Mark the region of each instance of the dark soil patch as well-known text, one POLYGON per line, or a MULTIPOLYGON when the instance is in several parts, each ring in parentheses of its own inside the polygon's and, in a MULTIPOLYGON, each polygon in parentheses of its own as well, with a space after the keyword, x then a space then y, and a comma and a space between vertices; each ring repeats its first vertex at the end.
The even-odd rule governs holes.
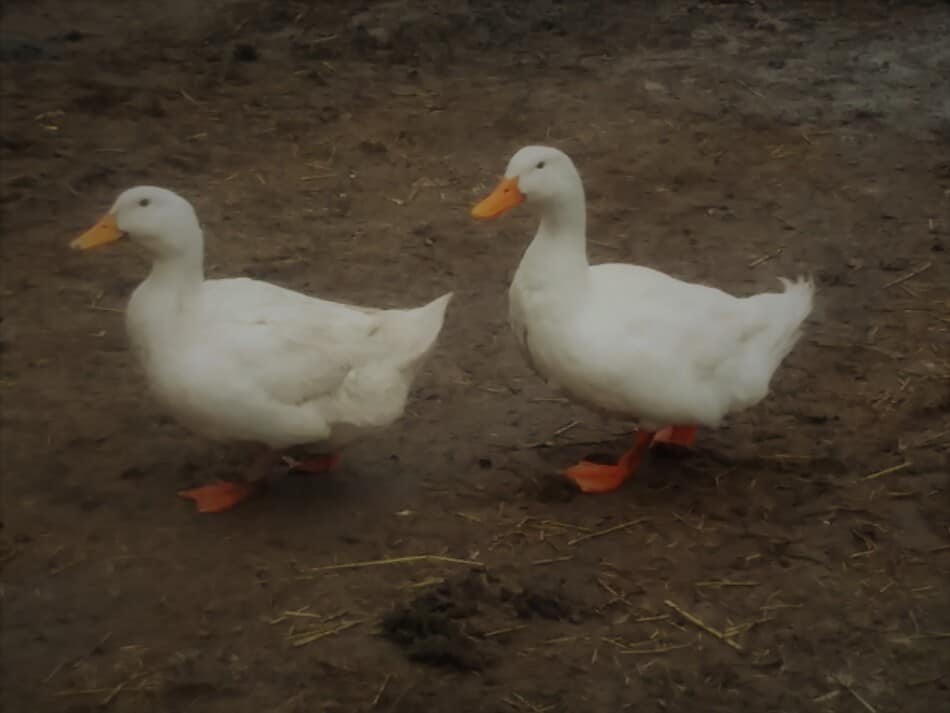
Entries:
POLYGON ((504 637, 519 627, 504 626, 514 616, 524 619, 538 617, 554 621, 570 620, 571 609, 563 598, 563 593, 536 583, 523 586, 502 583, 498 577, 480 572, 444 582, 395 609, 383 619, 383 635, 403 648, 410 659, 431 665, 448 667, 463 671, 481 671, 495 662, 503 649, 504 637))
POLYGON ((0 30, 0 300, 0 421, 3 710, 42 713, 259 713, 601 713, 690 711, 933 712, 950 698, 950 528, 950 113, 950 12, 946 2, 588 2, 244 0, 170 1, 8 0, 0 30), (235 473, 247 463, 242 448, 204 443, 170 421, 151 400, 128 350, 121 311, 146 267, 129 245, 80 256, 66 246, 128 186, 166 185, 193 201, 206 232, 208 275, 251 275, 324 297, 384 307, 416 305, 454 289, 445 331, 399 425, 344 452, 342 468, 326 476, 283 478, 261 499, 220 517, 200 517, 174 491, 235 473), (776 277, 814 273, 820 288, 815 315, 761 405, 700 436, 691 454, 652 454, 642 472, 614 494, 593 498, 571 491, 558 472, 595 451, 613 462, 631 443, 624 427, 561 400, 528 369, 509 332, 505 290, 535 227, 530 205, 493 225, 473 224, 467 211, 491 188, 515 149, 530 143, 556 144, 575 158, 587 186, 591 260, 635 262, 745 295, 777 286, 776 277), (428 553, 482 563, 478 568, 437 560, 327 570, 322 567, 428 553), (731 637, 738 650, 682 618, 667 601, 731 637), (301 630, 325 635, 297 646, 301 630))

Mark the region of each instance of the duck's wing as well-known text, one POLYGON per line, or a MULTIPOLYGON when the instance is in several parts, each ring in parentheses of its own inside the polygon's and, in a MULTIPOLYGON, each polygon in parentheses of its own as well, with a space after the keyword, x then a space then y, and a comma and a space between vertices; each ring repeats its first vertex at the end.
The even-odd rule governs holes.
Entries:
POLYGON ((385 356, 385 345, 375 338, 382 328, 385 312, 357 307, 312 297, 264 282, 244 278, 205 281, 200 302, 201 311, 199 325, 209 349, 239 378, 263 390, 269 397, 288 404, 297 405, 332 394, 341 385, 348 374, 368 361, 385 356))
MULTIPOLYGON (((715 288, 683 282, 657 272, 639 268, 636 276, 628 270, 607 271, 614 282, 614 349, 597 354, 604 377, 629 386, 639 403, 655 402, 656 412, 679 402, 682 413, 689 413, 690 403, 697 414, 706 414, 712 423, 728 411, 753 404, 766 395, 772 375, 797 338, 801 323, 810 312, 813 287, 809 281, 786 282, 785 291, 738 298, 715 288), (636 284, 625 290, 620 286, 636 284)), ((608 315, 607 290, 599 298, 600 312, 608 315)), ((599 333, 606 333, 601 323, 599 333)))
POLYGON ((312 297, 264 282, 242 278, 204 282, 199 327, 207 334, 206 340, 213 350, 211 356, 226 362, 233 373, 264 390, 269 397, 288 404, 297 405, 334 395, 352 373, 358 376, 370 370, 377 372, 374 382, 391 372, 393 379, 410 379, 417 366, 433 346, 442 326, 450 293, 418 308, 385 310, 359 307, 312 297))
POLYGON ((768 319, 758 310, 750 309, 748 302, 716 288, 682 281, 653 269, 623 264, 605 264, 594 268, 595 299, 591 307, 611 319, 620 346, 625 343, 640 353, 645 350, 656 355, 659 361, 671 361, 682 364, 685 359, 700 371, 713 372, 759 333, 768 328, 768 319))

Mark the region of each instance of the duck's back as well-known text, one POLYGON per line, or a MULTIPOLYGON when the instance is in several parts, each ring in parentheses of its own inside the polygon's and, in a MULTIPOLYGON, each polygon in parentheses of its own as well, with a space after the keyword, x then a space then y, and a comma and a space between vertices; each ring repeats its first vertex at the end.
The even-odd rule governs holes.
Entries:
POLYGON ((338 440, 340 427, 352 435, 389 424, 401 414, 416 365, 431 348, 440 329, 448 295, 416 310, 373 310, 314 298, 263 282, 241 278, 206 281, 176 318, 166 320, 167 330, 147 340, 144 359, 149 380, 158 399, 184 424, 212 438, 262 441, 277 447, 323 439, 338 440))
POLYGON ((201 324, 209 343, 226 366, 254 381, 273 398, 290 403, 299 403, 330 393, 339 386, 350 371, 373 361, 388 358, 386 345, 373 337, 380 332, 385 312, 316 298, 264 282, 243 278, 205 281, 201 302, 201 324))
POLYGON ((573 320, 574 336, 564 358, 575 367, 570 390, 604 404, 611 411, 623 411, 657 425, 696 422, 715 425, 729 412, 753 404, 767 394, 768 383, 779 360, 774 359, 773 342, 780 337, 773 326, 783 310, 783 294, 737 298, 718 289, 681 281, 650 268, 621 264, 606 264, 592 267, 589 289, 573 320))

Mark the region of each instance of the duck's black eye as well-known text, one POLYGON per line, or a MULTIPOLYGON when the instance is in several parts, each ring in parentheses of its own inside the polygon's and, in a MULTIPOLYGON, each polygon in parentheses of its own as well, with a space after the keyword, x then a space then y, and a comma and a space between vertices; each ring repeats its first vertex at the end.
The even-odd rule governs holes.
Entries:
POLYGON ((148 198, 142 198, 137 204, 141 207, 145 207, 149 205, 150 203, 150 199, 148 198))
POLYGON ((541 161, 537 163, 536 168, 539 169, 543 169, 545 166, 545 161, 541 161))

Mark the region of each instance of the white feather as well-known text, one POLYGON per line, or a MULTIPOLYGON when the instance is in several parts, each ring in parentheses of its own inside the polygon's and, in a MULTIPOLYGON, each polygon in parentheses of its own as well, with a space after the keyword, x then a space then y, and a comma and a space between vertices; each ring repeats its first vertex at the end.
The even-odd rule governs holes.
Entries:
POLYGON ((649 268, 625 264, 590 265, 587 261, 583 186, 571 160, 559 150, 543 147, 525 147, 512 158, 505 177, 516 178, 528 205, 538 204, 542 222, 516 273, 510 289, 510 322, 529 363, 541 376, 575 400, 602 411, 638 419, 643 427, 652 429, 675 424, 717 425, 728 413, 755 405, 767 395, 773 374, 795 344, 812 306, 814 287, 810 279, 783 280, 785 291, 738 298, 715 288, 684 282, 649 268))
POLYGON ((202 233, 189 203, 173 193, 153 187, 137 187, 122 194, 112 209, 120 228, 153 254, 153 270, 131 297, 126 316, 129 335, 154 395, 181 423, 210 438, 255 441, 278 449, 298 444, 320 444, 332 449, 369 432, 389 425, 402 415, 413 378, 436 342, 451 294, 411 310, 376 310, 323 300, 248 278, 204 280, 202 269, 202 233))

